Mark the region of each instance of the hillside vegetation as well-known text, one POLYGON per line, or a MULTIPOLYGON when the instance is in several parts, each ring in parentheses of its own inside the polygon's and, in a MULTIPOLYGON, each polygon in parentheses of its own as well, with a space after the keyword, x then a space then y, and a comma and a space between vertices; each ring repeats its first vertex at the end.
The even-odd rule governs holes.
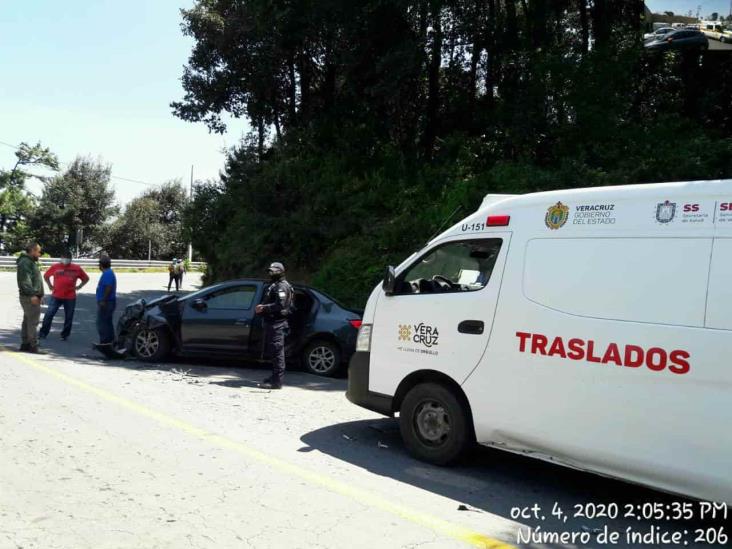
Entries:
POLYGON ((361 306, 387 263, 396 263, 421 246, 456 208, 462 208, 455 221, 477 207, 485 193, 517 193, 573 187, 732 177, 732 56, 723 53, 647 55, 641 45, 643 2, 598 0, 591 2, 504 1, 378 0, 263 1, 199 0, 192 9, 183 11, 183 30, 196 41, 183 77, 184 97, 172 106, 177 116, 222 132, 226 116, 246 117, 254 131, 230 154, 220 183, 200 187, 184 218, 185 229, 209 265, 209 279, 260 275, 271 260, 283 260, 294 279, 313 283, 352 306, 361 306))

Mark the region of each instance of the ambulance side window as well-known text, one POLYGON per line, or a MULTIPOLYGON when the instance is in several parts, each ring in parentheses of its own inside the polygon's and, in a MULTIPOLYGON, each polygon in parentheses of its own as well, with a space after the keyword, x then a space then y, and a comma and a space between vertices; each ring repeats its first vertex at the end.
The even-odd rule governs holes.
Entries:
POLYGON ((401 295, 477 291, 486 286, 489 281, 502 244, 502 239, 483 239, 447 243, 432 250, 419 259, 398 278, 395 293, 401 295))

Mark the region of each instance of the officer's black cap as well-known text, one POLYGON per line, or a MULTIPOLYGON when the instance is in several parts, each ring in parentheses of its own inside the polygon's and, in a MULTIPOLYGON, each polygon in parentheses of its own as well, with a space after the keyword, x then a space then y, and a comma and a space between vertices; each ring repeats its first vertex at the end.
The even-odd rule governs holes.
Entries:
POLYGON ((278 274, 284 274, 285 270, 285 269, 284 265, 280 262, 274 262, 269 266, 268 271, 269 273, 277 275, 278 274))

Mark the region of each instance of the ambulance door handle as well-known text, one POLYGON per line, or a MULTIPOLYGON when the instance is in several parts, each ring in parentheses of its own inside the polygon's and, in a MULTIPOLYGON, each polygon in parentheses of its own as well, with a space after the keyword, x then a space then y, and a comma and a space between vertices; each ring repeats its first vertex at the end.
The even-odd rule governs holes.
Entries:
POLYGON ((463 320, 458 326, 458 332, 468 334, 472 334, 479 335, 483 333, 484 329, 484 322, 477 320, 463 320))

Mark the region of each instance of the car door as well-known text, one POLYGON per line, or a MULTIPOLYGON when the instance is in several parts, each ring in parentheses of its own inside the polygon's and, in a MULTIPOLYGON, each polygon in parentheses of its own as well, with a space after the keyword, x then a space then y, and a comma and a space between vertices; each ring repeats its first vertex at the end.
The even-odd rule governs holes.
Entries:
POLYGON ((387 364, 370 383, 370 390, 391 395, 400 381, 411 372, 426 369, 442 372, 461 383, 480 360, 489 339, 510 237, 510 233, 493 233, 483 238, 461 238, 444 241, 424 253, 397 276, 394 294, 381 296, 375 313, 371 351, 373 364, 387 364))
POLYGON ((249 351, 250 339, 255 308, 260 291, 260 285, 253 283, 233 285, 214 289, 209 293, 186 301, 182 318, 181 335, 184 352, 212 351, 225 354, 245 354, 249 351))

